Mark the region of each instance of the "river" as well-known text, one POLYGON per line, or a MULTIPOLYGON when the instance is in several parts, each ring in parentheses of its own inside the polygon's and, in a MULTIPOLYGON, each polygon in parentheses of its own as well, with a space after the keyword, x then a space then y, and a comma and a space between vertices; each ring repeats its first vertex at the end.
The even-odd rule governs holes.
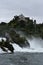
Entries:
POLYGON ((3 53, 5 54, 0 54, 0 65, 43 65, 43 53, 32 53, 26 52, 28 53, 20 52, 16 52, 13 54, 7 54, 3 53))

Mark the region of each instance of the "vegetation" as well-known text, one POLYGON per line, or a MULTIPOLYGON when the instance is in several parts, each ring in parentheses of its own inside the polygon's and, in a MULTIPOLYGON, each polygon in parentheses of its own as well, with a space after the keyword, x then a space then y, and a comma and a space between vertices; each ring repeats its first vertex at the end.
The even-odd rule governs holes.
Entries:
POLYGON ((31 35, 36 36, 43 38, 43 23, 41 24, 36 24, 36 20, 33 21, 33 20, 28 17, 23 17, 26 19, 24 20, 20 20, 19 22, 19 16, 17 16, 11 20, 8 24, 8 25, 12 27, 16 30, 16 29, 26 33, 27 35, 31 35))

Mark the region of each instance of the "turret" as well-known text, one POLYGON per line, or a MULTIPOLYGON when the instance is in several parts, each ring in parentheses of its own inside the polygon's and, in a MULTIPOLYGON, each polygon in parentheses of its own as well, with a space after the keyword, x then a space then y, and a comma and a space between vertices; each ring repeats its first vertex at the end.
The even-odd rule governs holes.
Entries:
POLYGON ((36 33, 36 20, 34 20, 34 27, 36 33))

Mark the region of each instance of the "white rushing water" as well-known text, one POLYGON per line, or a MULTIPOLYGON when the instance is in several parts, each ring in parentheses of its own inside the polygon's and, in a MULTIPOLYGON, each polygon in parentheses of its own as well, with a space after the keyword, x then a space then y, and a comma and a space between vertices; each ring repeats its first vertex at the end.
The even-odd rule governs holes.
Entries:
MULTIPOLYGON (((43 52, 43 40, 40 38, 32 37, 32 39, 28 38, 27 39, 30 44, 30 49, 29 47, 27 48, 22 48, 18 45, 16 43, 12 44, 14 48, 14 52, 31 52, 29 53, 34 52, 43 52)), ((4 53, 6 52, 2 51, 1 47, 0 49, 0 53, 4 53)), ((2 38, 0 38, 0 42, 2 40, 2 38)), ((6 40, 4 37, 3 39, 6 40)), ((10 52, 9 50, 8 52, 10 52)))
POLYGON ((29 44, 30 42, 30 48, 32 49, 32 53, 34 49, 35 52, 43 52, 43 40, 41 38, 33 37, 31 38, 33 39, 28 39, 29 44))
POLYGON ((22 48, 18 45, 17 44, 13 44, 13 47, 16 49, 13 51, 17 52, 15 51, 24 52, 43 52, 43 40, 40 38, 32 37, 32 39, 27 39, 30 44, 30 49, 29 47, 27 48, 22 48))

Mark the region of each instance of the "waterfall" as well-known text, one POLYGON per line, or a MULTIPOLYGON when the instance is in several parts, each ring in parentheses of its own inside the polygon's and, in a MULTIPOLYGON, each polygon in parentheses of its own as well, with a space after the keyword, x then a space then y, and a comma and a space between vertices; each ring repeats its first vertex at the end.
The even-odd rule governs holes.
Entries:
POLYGON ((27 39, 30 44, 30 50, 31 48, 33 52, 34 49, 34 51, 39 52, 43 52, 43 40, 39 37, 32 37, 30 40, 29 38, 27 39))
POLYGON ((29 47, 25 48, 21 48, 20 46, 15 43, 14 43, 13 47, 14 45, 15 50, 13 51, 17 52, 15 51, 24 52, 43 52, 43 40, 39 37, 33 37, 31 38, 27 38, 27 39, 30 44, 30 49, 29 47))
POLYGON ((16 50, 17 52, 19 48, 20 53, 21 52, 43 52, 43 40, 39 37, 34 37, 32 36, 31 38, 27 38, 26 36, 25 35, 24 33, 20 31, 16 31, 19 35, 20 33, 21 38, 22 36, 26 37, 27 39, 30 44, 30 48, 21 48, 17 45, 14 46, 17 47, 16 50), (18 49, 17 50, 17 48, 18 48, 18 49))
MULTIPOLYGON (((39 37, 33 37, 31 38, 27 38, 28 42, 30 43, 30 47, 22 48, 17 44, 16 43, 12 44, 14 48, 14 52, 31 52, 29 53, 34 52, 43 52, 43 40, 39 37)), ((6 52, 2 51, 1 47, 0 49, 0 53, 4 53, 6 52)), ((2 39, 6 40, 5 38, 2 39)), ((2 38, 0 38, 1 41, 2 38)), ((10 52, 9 50, 8 52, 10 52)))
POLYGON ((30 44, 30 48, 39 49, 39 48, 43 48, 43 40, 40 38, 32 37, 32 39, 28 39, 28 40, 30 44))

